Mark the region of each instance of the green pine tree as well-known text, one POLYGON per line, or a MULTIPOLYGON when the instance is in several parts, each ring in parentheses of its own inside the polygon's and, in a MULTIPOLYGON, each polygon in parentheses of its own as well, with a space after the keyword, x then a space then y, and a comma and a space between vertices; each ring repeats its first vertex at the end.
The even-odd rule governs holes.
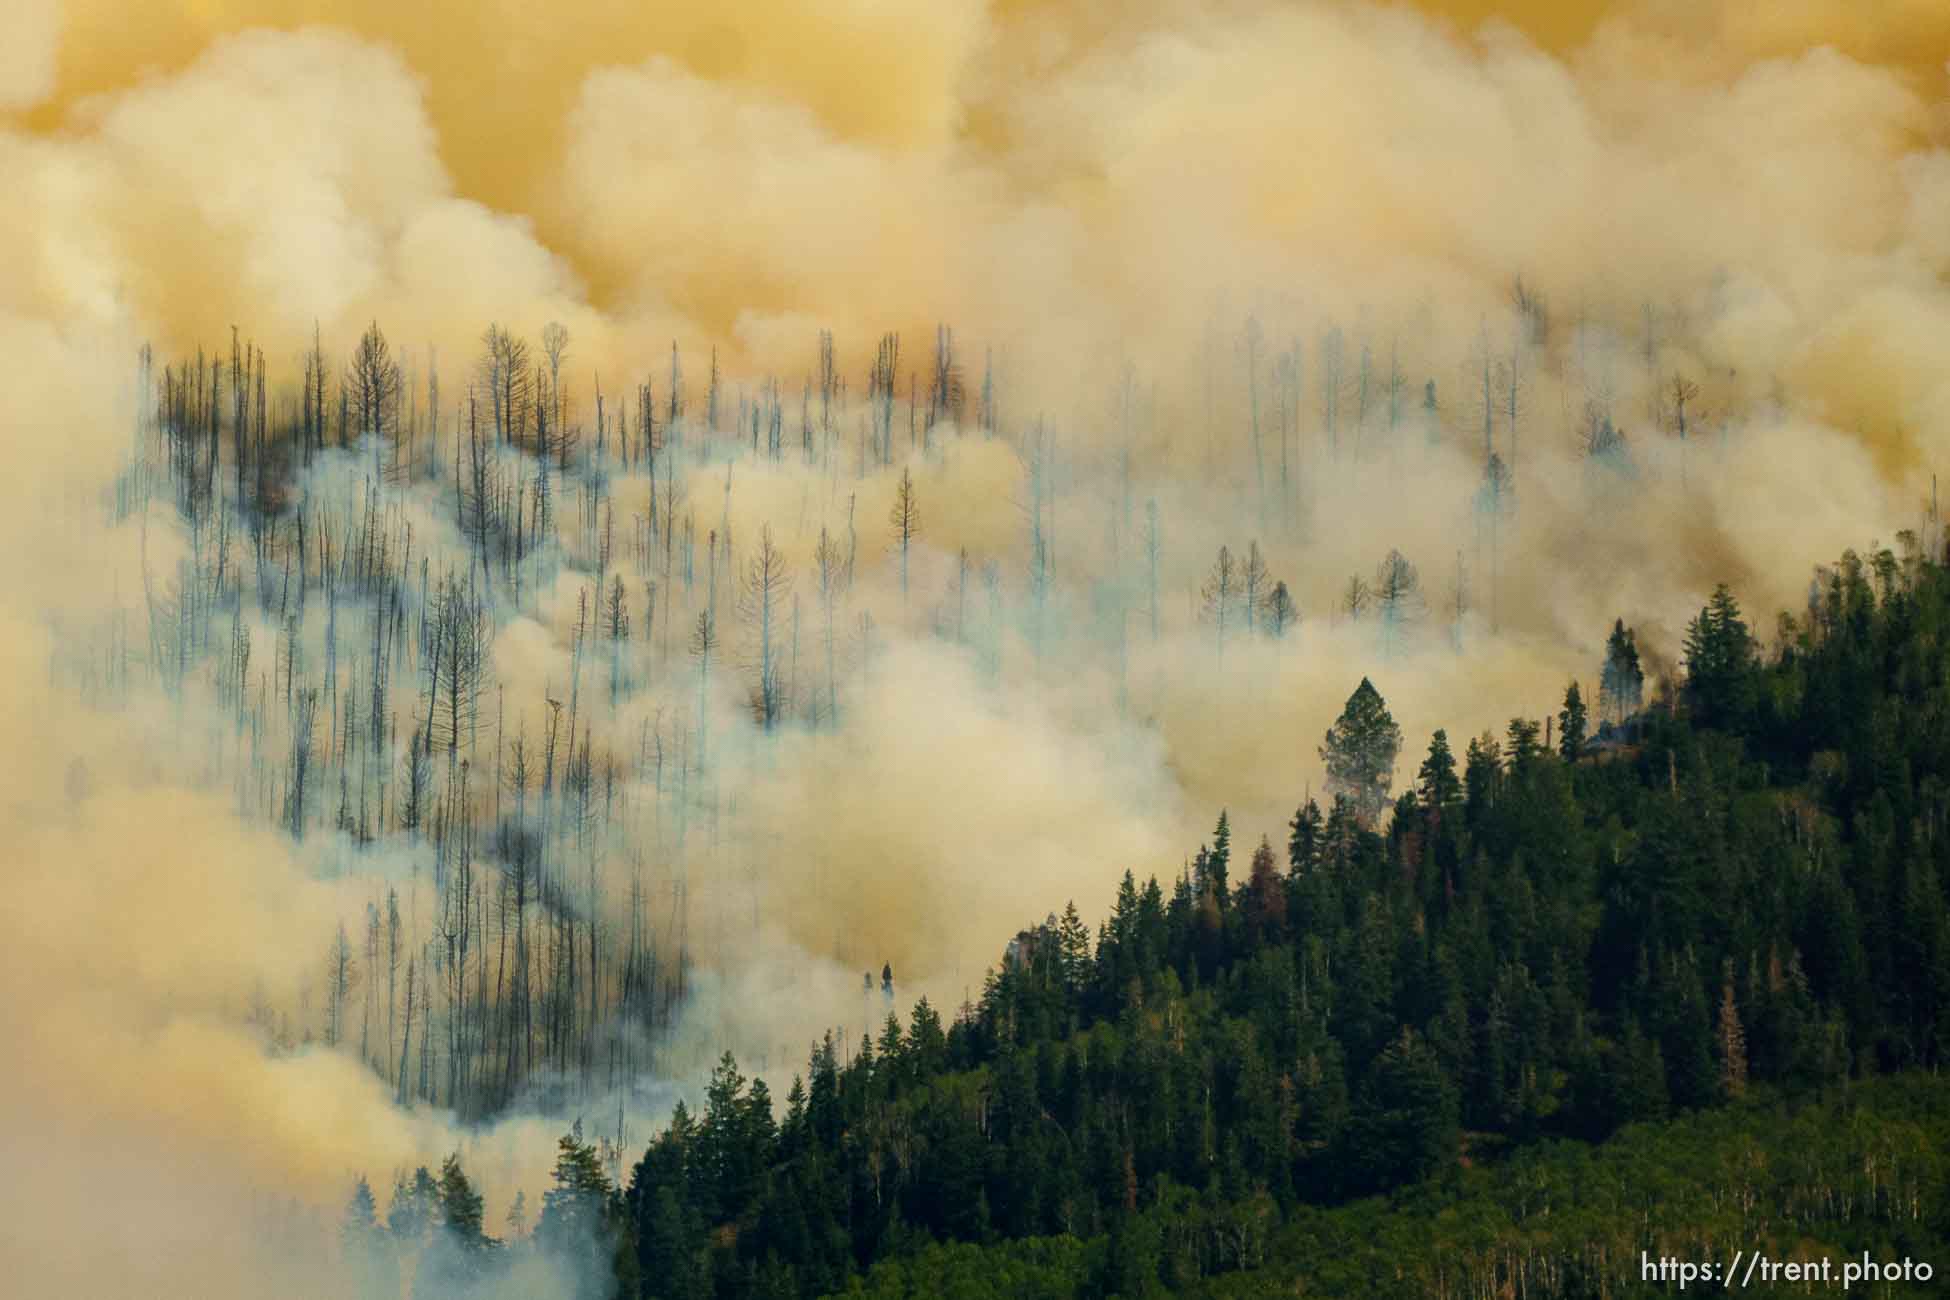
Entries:
POLYGON ((544 1250, 563 1255, 591 1251, 604 1239, 605 1217, 612 1188, 595 1145, 584 1141, 580 1119, 558 1141, 558 1153, 552 1176, 552 1187, 543 1194, 543 1207, 535 1229, 536 1244, 544 1250))
POLYGON ((1567 761, 1573 761, 1582 753, 1587 737, 1587 712, 1578 682, 1574 680, 1568 684, 1562 707, 1557 716, 1559 736, 1558 745, 1560 755, 1567 761))
POLYGON ((1319 753, 1327 768, 1329 793, 1346 795, 1359 823, 1369 827, 1388 803, 1395 763, 1402 740, 1401 732, 1371 681, 1364 677, 1348 700, 1338 720, 1327 732, 1319 753))
POLYGON ((465 1173, 456 1151, 443 1162, 439 1182, 438 1199, 441 1225, 447 1238, 464 1249, 475 1250, 488 1244, 483 1229, 484 1201, 465 1173))
POLYGON ((1423 805, 1428 809, 1443 810, 1460 803, 1462 798, 1462 784, 1457 774, 1456 763, 1445 731, 1437 728, 1432 737, 1428 753, 1418 772, 1417 792, 1423 805))

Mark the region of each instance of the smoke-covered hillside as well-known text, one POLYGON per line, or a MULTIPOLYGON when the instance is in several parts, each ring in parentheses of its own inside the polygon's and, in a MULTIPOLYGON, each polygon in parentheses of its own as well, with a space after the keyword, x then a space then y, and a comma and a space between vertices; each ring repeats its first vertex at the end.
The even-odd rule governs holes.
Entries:
POLYGON ((577 1117, 617 1183, 727 1052, 781 1098, 829 1028, 843 1059, 925 996, 951 1030, 1023 927, 1074 902, 1088 925, 1111 913, 1121 876, 1180 878, 1222 807, 1241 846, 1286 838, 1297 807, 1350 789, 1321 740, 1366 679, 1403 736, 1361 814, 1382 835, 1438 727, 1456 741, 1557 714, 1577 682, 1594 731, 1652 707, 1697 724, 1690 625, 1722 581, 1746 603, 1757 665, 1801 643, 1824 616, 1812 566, 1856 548, 1885 598, 1943 556, 1934 474, 1950 447, 1950 189, 1943 16, 1931 5, 1453 5, 952 3, 447 9, 257 0, 153 7, 29 0, 0 15, 0 341, 8 469, 0 495, 0 654, 6 661, 0 1012, 19 1061, 0 1088, 13 1173, 0 1178, 9 1255, 35 1293, 225 1295, 343 1281, 310 1216, 337 1220, 355 1176, 379 1190, 458 1151, 498 1225, 518 1193, 539 1208, 556 1139, 577 1117), (110 1252, 83 1225, 104 1212, 128 1224, 110 1252))

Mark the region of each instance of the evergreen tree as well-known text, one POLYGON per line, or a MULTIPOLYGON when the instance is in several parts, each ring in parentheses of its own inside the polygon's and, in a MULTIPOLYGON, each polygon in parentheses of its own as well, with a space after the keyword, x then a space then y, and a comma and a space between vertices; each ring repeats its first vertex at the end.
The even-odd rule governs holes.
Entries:
POLYGON ((659 1184, 650 1192, 637 1232, 639 1270, 648 1287, 644 1294, 674 1300, 703 1300, 711 1294, 710 1283, 699 1262, 702 1233, 695 1214, 676 1187, 659 1184))
POLYGON ((353 1293, 363 1300, 397 1300, 400 1288, 394 1255, 394 1243, 380 1227, 370 1184, 362 1174, 353 1187, 353 1196, 345 1208, 345 1215, 339 1224, 339 1248, 345 1260, 345 1272, 353 1285, 353 1293))
POLYGON ((393 1251, 377 1220, 375 1199, 367 1180, 363 1175, 358 1178, 340 1225, 340 1240, 343 1263, 356 1295, 362 1298, 396 1297, 399 1290, 393 1267, 393 1251))
POLYGON ((489 1244, 483 1230, 484 1199, 475 1189, 464 1171, 456 1151, 443 1162, 438 1189, 440 1220, 446 1238, 464 1249, 477 1250, 489 1244))
POLYGON ((1503 750, 1500 742, 1488 731, 1470 742, 1465 755, 1464 786, 1467 815, 1472 825, 1479 825, 1495 803, 1501 783, 1503 750))
POLYGON ((1545 751, 1540 739, 1541 727, 1536 721, 1517 717, 1510 720, 1506 733, 1506 746, 1505 755, 1509 771, 1514 774, 1523 771, 1545 751))
POLYGON ((435 1194, 440 1223, 414 1275, 414 1296, 420 1300, 470 1288, 481 1280, 488 1270, 487 1250, 497 1243, 486 1237, 483 1230, 484 1201, 464 1171, 456 1151, 443 1162, 435 1194))
MULTIPOLYGON (((1849 560, 1817 586, 1809 617, 1763 657, 1728 596, 1695 619, 1686 708, 1634 719, 1636 745, 1579 768, 1551 760, 1528 718, 1455 754, 1437 731, 1387 834, 1363 828, 1351 780, 1293 814, 1283 880, 1269 839, 1255 836, 1248 876, 1231 887, 1229 813, 1186 873, 1165 882, 1126 870, 1095 939, 1074 903, 1038 924, 948 1026, 923 998, 905 1025, 890 1010, 843 1070, 831 1035, 815 1047, 778 1126, 765 1087, 722 1059, 700 1120, 679 1106, 618 1195, 579 1128, 563 1139, 534 1240, 607 1295, 713 1297, 836 1294, 1025 1294, 1240 1293, 1279 1288, 1281 1260, 1329 1238, 1338 1252, 1377 1236, 1381 1202, 1326 1204, 1384 1192, 1391 1215, 1432 1207, 1444 1243, 1502 1241, 1527 1268, 1558 1268, 1574 1290, 1591 1216, 1568 1254, 1534 1245, 1556 1233, 1534 1207, 1611 1192, 1592 1172, 1623 1148, 1672 1173, 1634 1192, 1634 1235, 1665 1230, 1642 1214, 1698 1194, 1705 1218, 1790 1195, 1804 1208, 1779 1218, 1818 1238, 1820 1196, 1875 1178, 1849 1240, 1931 1232, 1928 1216, 1896 1222, 1873 1207, 1929 1204, 1931 1109, 1910 1103, 1893 1132, 1925 1162, 1888 1165, 1854 1101, 1904 1081, 1865 1076, 1941 1066, 1950 1014, 1950 908, 1944 903, 1950 764, 1942 727, 1950 696, 1950 575, 1884 554, 1849 560), (1793 1154, 1757 1181, 1727 1151, 1759 1151, 1782 1125, 1804 1124, 1793 1154), (1510 1195, 1511 1234, 1478 1221, 1489 1187, 1510 1195), (1809 1093, 1851 1077, 1849 1107, 1838 1111, 1809 1093), (1466 1122, 1478 1168, 1449 1175, 1466 1122), (1561 1139, 1607 1137, 1619 1146, 1580 1151, 1561 1139), (1705 1113, 1745 1092, 1768 1102, 1705 1113)), ((481 1231, 480 1199, 455 1160, 396 1182, 385 1230, 361 1181, 340 1226, 349 1264, 407 1265, 428 1299, 470 1292, 506 1258, 481 1231)), ((1308 1281, 1326 1295, 1474 1289, 1462 1272, 1334 1273, 1332 1259, 1308 1281)), ((1608 648, 1603 708, 1636 709, 1637 648, 1621 621, 1608 648)), ((1560 756, 1580 756, 1585 699, 1572 682, 1557 713, 1560 756)), ((359 1281, 360 1295, 398 1296, 397 1276, 382 1270, 359 1281)), ((520 1201, 507 1218, 510 1243, 524 1234, 520 1201)), ((497 1034, 485 996, 469 1012, 497 1034)))
POLYGON ((1080 994, 1087 983, 1091 967, 1091 958, 1089 930, 1082 920, 1074 901, 1070 900, 1066 905, 1058 927, 1058 941, 1065 987, 1074 996, 1080 994))
POLYGON ((1417 793, 1423 805, 1431 810, 1443 810, 1459 804, 1462 798, 1462 784, 1457 774, 1455 760, 1444 729, 1437 729, 1432 736, 1428 753, 1418 772, 1417 793))
POLYGON ((1244 887, 1242 900, 1249 945, 1254 946, 1268 942, 1277 942, 1283 937, 1287 916, 1287 900, 1285 888, 1277 873, 1274 851, 1269 841, 1263 836, 1252 857, 1249 878, 1244 887))
POLYGON ((1748 1078, 1748 1063, 1745 1034, 1736 1003, 1731 959, 1725 965, 1717 1017, 1715 1040, 1721 1090, 1728 1097, 1739 1097, 1745 1092, 1748 1078))
POLYGON ((350 1249, 355 1243, 362 1248, 378 1231, 375 1199, 367 1180, 362 1174, 356 1180, 354 1189, 341 1223, 341 1239, 350 1249))
POLYGON ((558 1139, 558 1153, 552 1176, 553 1186, 543 1194, 543 1208, 535 1230, 536 1245, 544 1250, 562 1255, 599 1249, 605 1239, 605 1218, 612 1189, 595 1145, 583 1141, 581 1122, 577 1119, 570 1132, 558 1139))
POLYGON ((939 1014, 924 995, 916 1003, 911 1013, 908 1040, 917 1078, 923 1082, 945 1069, 947 1064, 947 1041, 939 1014))
POLYGON ((1563 705, 1557 716, 1559 737, 1558 741, 1559 753, 1567 761, 1574 761, 1582 753, 1587 737, 1587 713, 1579 685, 1574 679, 1567 687, 1563 705))
POLYGON ((1740 724, 1751 705, 1753 684, 1751 678, 1755 648, 1751 634, 1729 589, 1721 583, 1700 613, 1689 623, 1684 647, 1687 672, 1687 697, 1698 721, 1704 725, 1721 727, 1740 724))
POLYGON ((1369 826, 1387 804, 1395 763, 1402 739, 1401 732, 1372 683, 1365 676, 1348 700, 1339 719, 1327 733, 1318 753, 1327 766, 1329 793, 1346 795, 1360 825, 1369 826))
POLYGON ((1289 872, 1295 876, 1310 870, 1318 861, 1320 848, 1324 835, 1324 818, 1316 801, 1309 799, 1296 813, 1290 825, 1289 854, 1289 872))
POLYGON ((1607 642, 1606 653, 1600 680, 1600 717, 1603 722, 1615 726, 1636 715, 1642 704, 1644 678, 1634 632, 1626 628, 1621 619, 1616 621, 1607 642))
POLYGON ((1375 1189, 1426 1176, 1455 1160, 1459 1133, 1457 1097, 1432 1051, 1411 1029, 1405 1028, 1376 1061, 1362 1089, 1349 1133, 1351 1174, 1360 1189, 1375 1189))
POLYGON ((1205 867, 1203 877, 1221 908, 1229 902, 1229 892, 1230 830, 1228 813, 1222 809, 1215 829, 1212 846, 1205 856, 1205 867))
POLYGON ((1612 1053, 1608 1072, 1611 1094, 1611 1125, 1662 1119, 1667 1115, 1669 1103, 1665 1061, 1657 1040, 1642 1033, 1636 1019, 1628 1016, 1621 1039, 1612 1053))
POLYGON ((396 1180, 387 1218, 387 1230, 398 1246, 404 1249, 418 1249, 423 1243, 439 1206, 439 1186, 425 1167, 421 1166, 416 1169, 410 1181, 402 1176, 396 1180))

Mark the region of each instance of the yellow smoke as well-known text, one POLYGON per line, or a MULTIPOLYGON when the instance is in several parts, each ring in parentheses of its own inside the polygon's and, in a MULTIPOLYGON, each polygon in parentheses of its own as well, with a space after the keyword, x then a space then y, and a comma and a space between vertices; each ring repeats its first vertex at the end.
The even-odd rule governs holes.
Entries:
MULTIPOLYGON (((832 4, 465 3, 16 0, 0 9, 0 348, 9 473, 0 488, 0 822, 12 893, 0 923, 0 1013, 23 1058, 0 1087, 8 1137, 46 1119, 32 1151, 122 1159, 140 1188, 269 1185, 332 1207, 357 1168, 379 1177, 459 1139, 436 1120, 395 1112, 383 1085, 326 1051, 272 1060, 241 1021, 253 998, 299 1003, 337 920, 357 917, 367 895, 323 883, 281 838, 248 829, 206 782, 166 710, 97 717, 44 689, 66 635, 141 609, 143 570, 167 571, 172 541, 102 527, 105 495, 128 450, 134 349, 222 348, 237 325, 288 375, 315 330, 340 354, 369 320, 458 384, 485 323, 568 325, 576 382, 624 392, 683 342, 694 407, 709 346, 739 380, 777 373, 791 395, 830 326, 854 391, 879 332, 898 328, 918 368, 937 320, 957 325, 973 380, 993 346, 1011 428, 1046 413, 1075 482, 1060 536, 1065 574, 1111 570, 1112 392, 1126 362, 1159 391, 1133 446, 1166 523, 1165 634, 1129 653, 1136 717, 1115 718, 1109 669, 1036 674, 994 699, 932 625, 963 550, 1023 565, 1021 467, 1008 449, 972 441, 915 468, 927 521, 912 607, 885 567, 886 479, 856 492, 888 658, 839 735, 791 736, 747 791, 744 838, 697 869, 701 949, 723 977, 697 1055, 738 1037, 792 1049, 835 1015, 832 991, 780 990, 765 952, 852 968, 885 959, 952 999, 1015 928, 1072 895, 1094 912, 1121 869, 1167 872, 1227 802, 1243 835, 1274 832, 1318 767, 1312 749, 1374 650, 1330 615, 1339 587, 1394 545, 1416 557, 1438 605, 1473 524, 1462 489, 1480 469, 1466 410, 1474 339, 1507 339, 1516 273, 1548 293, 1557 329, 1530 387, 1518 514, 1492 654, 1416 657, 1376 676, 1415 746, 1437 725, 1458 736, 1546 706, 1621 611, 1667 642, 1713 578, 1737 580, 1755 612, 1797 601, 1809 561, 1911 522, 1931 469, 1950 455, 1950 174, 1944 93, 1950 9, 1931 0, 1387 6, 1247 0, 845 0, 832 4), (1256 530, 1245 471, 1202 489, 1196 475, 1240 460, 1238 400, 1201 401, 1202 340, 1221 330, 1221 366, 1247 313, 1264 318, 1270 347, 1314 342, 1326 321, 1441 388, 1441 449, 1319 474, 1310 538, 1265 538, 1308 619, 1293 644, 1236 651, 1218 674, 1186 609, 1213 551, 1256 530), (1586 394, 1606 384, 1660 489, 1628 511, 1594 512, 1568 445, 1586 394), (1696 441, 1680 449, 1655 426, 1653 390, 1678 371, 1699 382, 1696 441), (1631 331, 1648 307, 1661 323, 1648 357, 1631 331)), ((566 679, 580 586, 567 578, 496 643, 510 726, 540 731, 539 700, 566 679)), ((770 522, 802 579, 820 526, 847 527, 843 504, 799 472, 745 468, 726 517, 745 547, 770 522)), ((60 1222, 20 1173, 0 1175, 0 1245, 24 1260, 60 1222)), ((140 1269, 65 1238, 35 1282, 46 1293, 99 1291, 140 1269)), ((718 472, 698 472, 686 490, 706 528, 718 519, 718 472)), ((231 1285, 184 1258, 171 1276, 186 1295, 231 1285)), ((603 743, 654 720, 647 698, 603 743)))

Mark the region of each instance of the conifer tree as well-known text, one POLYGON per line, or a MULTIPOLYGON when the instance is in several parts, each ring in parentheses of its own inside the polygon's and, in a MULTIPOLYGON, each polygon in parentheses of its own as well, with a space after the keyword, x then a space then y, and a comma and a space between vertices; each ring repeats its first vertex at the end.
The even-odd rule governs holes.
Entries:
POLYGON ((1444 809, 1462 802, 1462 784, 1457 775, 1456 762, 1444 729, 1437 729, 1432 736, 1428 754, 1419 769, 1417 791, 1422 803, 1430 809, 1444 809))
POLYGON ((1066 985, 1073 994, 1080 992, 1086 984, 1091 965, 1089 930, 1082 920, 1075 903, 1073 899, 1067 903, 1059 921, 1058 940, 1063 972, 1066 985))
POLYGON ((1534 720, 1517 717, 1510 720, 1506 733, 1506 757, 1509 769, 1513 774, 1520 772, 1545 751, 1540 739, 1541 726, 1534 720))
POLYGON ((1454 1160, 1459 1133, 1457 1096, 1430 1048, 1412 1029, 1407 1028, 1380 1054, 1364 1085, 1351 1130, 1352 1171, 1359 1187, 1375 1188, 1426 1176, 1454 1160))
POLYGON ((449 1239, 464 1249, 473 1250, 488 1244, 483 1231, 483 1198, 475 1189, 464 1171, 456 1151, 443 1162, 438 1187, 438 1202, 442 1226, 449 1239))
POLYGON ((946 1067, 948 1045, 941 1018, 924 995, 916 1003, 911 1013, 908 1037, 917 1078, 923 1081, 946 1067))
POLYGON ((1402 735, 1372 681, 1364 677, 1348 700, 1340 717, 1326 734, 1318 753, 1327 768, 1327 791, 1346 796, 1360 824, 1369 826, 1387 803, 1402 735))
POLYGON ((1222 810, 1215 828, 1212 846, 1205 859, 1205 870, 1204 879, 1209 883, 1212 893, 1222 908, 1229 900, 1230 827, 1228 811, 1222 810))
POLYGON ((897 1016, 891 1009, 884 1019, 880 1035, 875 1044, 881 1065, 879 1082, 886 1085, 881 1089, 883 1096, 891 1097, 899 1087, 907 1056, 905 1039, 897 1016))
POLYGON ((1716 1047, 1719 1060, 1721 1089, 1729 1098, 1741 1096, 1745 1092, 1748 1074, 1746 1039, 1736 1003, 1731 958, 1724 963, 1722 986, 1716 1025, 1716 1047))
POLYGON ((1323 835, 1323 816, 1317 802, 1310 798, 1296 813, 1290 824, 1289 855, 1289 874, 1298 876, 1311 869, 1318 861, 1323 835))
POLYGON ((1250 873, 1244 889, 1243 905, 1250 942, 1254 944, 1277 942, 1283 937, 1287 918, 1287 898, 1286 891, 1276 872, 1274 852, 1269 840, 1263 836, 1251 859, 1250 873))
POLYGON ((1669 1103, 1665 1061, 1658 1041, 1642 1032, 1635 1018, 1627 1016, 1623 1033, 1613 1053, 1608 1083, 1611 1092, 1612 1118, 1617 1124, 1662 1119, 1668 1111, 1669 1103))
POLYGON ((536 1226, 536 1242, 542 1249, 562 1254, 592 1250, 601 1243, 611 1186, 595 1145, 584 1141, 579 1119, 558 1141, 558 1153, 553 1172, 553 1186, 543 1196, 543 1209, 536 1226))
POLYGON ((426 1168, 422 1166, 416 1169, 410 1181, 401 1175, 396 1181, 386 1223, 387 1229, 399 1247, 417 1249, 422 1243, 438 1206, 439 1188, 426 1168))
POLYGON ((375 1199, 367 1180, 362 1174, 357 1181, 340 1226, 342 1258, 355 1295, 364 1300, 394 1300, 398 1293, 392 1246, 381 1229, 377 1218, 375 1199))
POLYGON ((1603 722, 1618 725, 1637 713, 1642 703, 1644 677, 1634 634, 1621 620, 1616 620, 1607 642, 1606 655, 1600 678, 1600 717, 1603 722))
POLYGON ((1501 783, 1503 750, 1501 744, 1492 733, 1487 732, 1472 740, 1466 750, 1464 776, 1465 801, 1469 819, 1475 825, 1494 804, 1501 783))
POLYGON ((1559 736, 1559 754, 1567 761, 1575 760, 1583 750, 1587 732, 1587 713, 1579 685, 1574 679, 1567 687, 1563 705, 1557 716, 1559 736))
POLYGON ((357 1179, 341 1225, 341 1239, 349 1253, 356 1247, 362 1249, 378 1231, 375 1200, 367 1179, 361 1174, 357 1179))
POLYGON ((1753 639, 1730 590, 1721 583, 1700 613, 1689 623, 1685 643, 1688 700, 1700 722, 1713 727, 1738 723, 1744 716, 1751 696, 1751 672, 1755 651, 1753 639))

